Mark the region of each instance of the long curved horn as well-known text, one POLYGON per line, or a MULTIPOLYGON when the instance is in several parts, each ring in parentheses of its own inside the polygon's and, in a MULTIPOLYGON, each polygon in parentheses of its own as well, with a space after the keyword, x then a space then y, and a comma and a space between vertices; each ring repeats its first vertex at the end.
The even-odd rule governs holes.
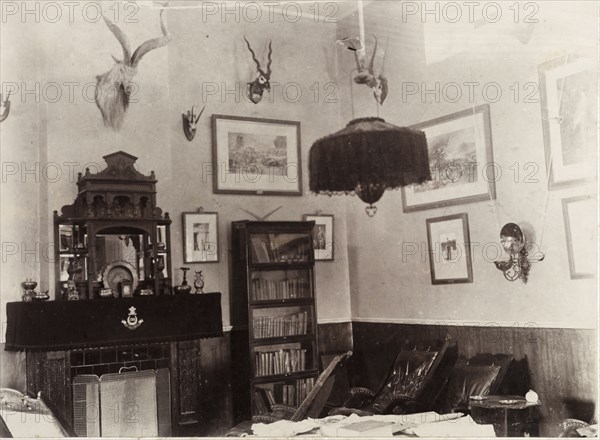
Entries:
POLYGON ((205 108, 205 105, 198 115, 195 121, 196 124, 199 120, 205 108))
POLYGON ((259 72, 265 76, 266 76, 262 69, 261 68, 260 63, 256 57, 255 53, 252 49, 249 42, 248 41, 245 36, 243 37, 247 44, 248 49, 251 53, 253 59, 256 65, 259 72))
POLYGON ((267 73, 266 77, 269 78, 271 73, 271 69, 272 57, 271 59, 272 51, 272 42, 273 41, 269 40, 269 49, 268 56, 267 73))
POLYGON ((102 18, 110 30, 119 42, 122 48, 123 52, 123 61, 125 64, 130 65, 132 60, 131 55, 130 43, 127 37, 119 27, 103 14, 102 13, 102 18))
POLYGON ((166 24, 164 15, 165 9, 163 8, 160 13, 160 23, 163 36, 149 40, 143 43, 137 48, 133 54, 132 59, 131 65, 135 68, 144 55, 153 50, 164 46, 168 44, 172 39, 172 35, 168 31, 166 24))
POLYGON ((370 61, 369 68, 369 73, 372 75, 374 75, 374 60, 376 55, 378 42, 377 38, 375 34, 372 34, 375 39, 375 44, 372 56, 370 61))
POLYGON ((386 39, 386 44, 384 50, 381 67, 380 76, 383 76, 385 63, 389 46, 389 32, 386 39))

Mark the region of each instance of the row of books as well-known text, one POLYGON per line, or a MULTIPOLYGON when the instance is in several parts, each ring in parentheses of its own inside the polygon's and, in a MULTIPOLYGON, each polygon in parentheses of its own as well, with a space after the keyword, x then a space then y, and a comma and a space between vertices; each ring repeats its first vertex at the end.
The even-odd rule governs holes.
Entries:
POLYGON ((254 278, 252 281, 252 298, 254 301, 282 299, 305 298, 310 296, 310 285, 307 278, 302 277, 295 278, 287 279, 277 281, 261 278, 254 278))
POLYGON ((296 261, 308 261, 308 253, 309 247, 308 243, 299 243, 291 249, 289 245, 282 251, 278 242, 270 240, 268 235, 253 235, 250 240, 250 252, 253 263, 293 262, 296 261))
POLYGON ((302 335, 307 334, 308 324, 308 315, 307 311, 281 316, 259 316, 253 318, 253 330, 254 338, 266 338, 287 336, 302 335))
POLYGON ((255 368, 256 376, 263 376, 284 374, 297 372, 306 370, 306 349, 281 349, 277 351, 259 352, 255 352, 255 368))
POLYGON ((306 379, 300 379, 291 384, 276 383, 271 386, 265 386, 263 387, 257 386, 255 390, 255 405, 258 413, 262 414, 271 412, 273 405, 278 404, 288 405, 298 407, 308 395, 314 386, 315 378, 308 378, 306 379))

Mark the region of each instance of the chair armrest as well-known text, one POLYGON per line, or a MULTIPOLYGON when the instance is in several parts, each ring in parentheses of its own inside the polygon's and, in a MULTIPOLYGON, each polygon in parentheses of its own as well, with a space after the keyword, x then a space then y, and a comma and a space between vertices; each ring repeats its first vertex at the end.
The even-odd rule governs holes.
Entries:
POLYGON ((364 387, 354 387, 350 389, 350 397, 344 402, 343 406, 347 408, 363 408, 371 402, 375 395, 375 393, 369 389, 364 387))
POLYGON ((383 409, 382 414, 412 414, 420 412, 424 412, 428 410, 425 404, 414 399, 409 396, 403 395, 397 395, 393 399, 387 407, 383 409))
POLYGON ((557 437, 581 437, 576 430, 583 427, 589 426, 589 424, 583 421, 576 419, 566 419, 560 422, 559 427, 563 430, 557 437))
POLYGON ((282 404, 273 404, 271 407, 272 411, 268 413, 258 414, 252 416, 252 420, 255 422, 268 423, 273 423, 280 420, 289 420, 294 414, 297 408, 296 407, 282 404))

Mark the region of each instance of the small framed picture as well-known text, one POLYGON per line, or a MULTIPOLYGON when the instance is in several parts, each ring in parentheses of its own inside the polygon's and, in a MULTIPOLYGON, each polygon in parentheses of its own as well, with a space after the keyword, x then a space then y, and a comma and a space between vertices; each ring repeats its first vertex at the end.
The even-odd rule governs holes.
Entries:
POLYGON ((300 144, 300 122, 292 121, 218 115, 212 115, 214 193, 228 194, 301 196, 302 192, 300 144))
POLYGON ((428 219, 426 221, 430 268, 432 284, 473 283, 473 278, 468 221, 468 217, 466 213, 428 219))
POLYGON ((318 215, 304 215, 303 218, 306 221, 315 221, 315 226, 313 230, 313 237, 314 259, 318 261, 334 261, 334 215, 320 214, 318 215))
POLYGON ((184 263, 206 263, 219 261, 218 224, 218 213, 214 212, 187 212, 183 214, 184 263))
POLYGON ((567 198, 562 200, 563 212, 569 263, 571 279, 593 278, 596 274, 597 270, 597 214, 598 204, 597 199, 589 195, 576 196, 578 197, 567 198))

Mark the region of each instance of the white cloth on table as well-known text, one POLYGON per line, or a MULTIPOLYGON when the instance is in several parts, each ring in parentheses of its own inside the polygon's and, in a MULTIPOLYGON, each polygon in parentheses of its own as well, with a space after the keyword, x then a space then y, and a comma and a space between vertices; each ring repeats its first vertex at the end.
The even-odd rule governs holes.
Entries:
POLYGON ((463 438, 476 437, 495 437, 493 425, 479 425, 469 416, 463 417, 462 413, 457 413, 441 415, 435 412, 420 413, 405 415, 385 415, 359 416, 355 414, 348 416, 339 415, 326 417, 321 419, 308 419, 298 422, 294 422, 283 420, 270 424, 256 423, 251 426, 254 435, 262 437, 291 437, 304 434, 309 436, 338 437, 338 429, 357 422, 370 420, 375 421, 389 422, 393 424, 391 431, 396 434, 403 433, 412 434, 421 437, 459 437, 463 438))

